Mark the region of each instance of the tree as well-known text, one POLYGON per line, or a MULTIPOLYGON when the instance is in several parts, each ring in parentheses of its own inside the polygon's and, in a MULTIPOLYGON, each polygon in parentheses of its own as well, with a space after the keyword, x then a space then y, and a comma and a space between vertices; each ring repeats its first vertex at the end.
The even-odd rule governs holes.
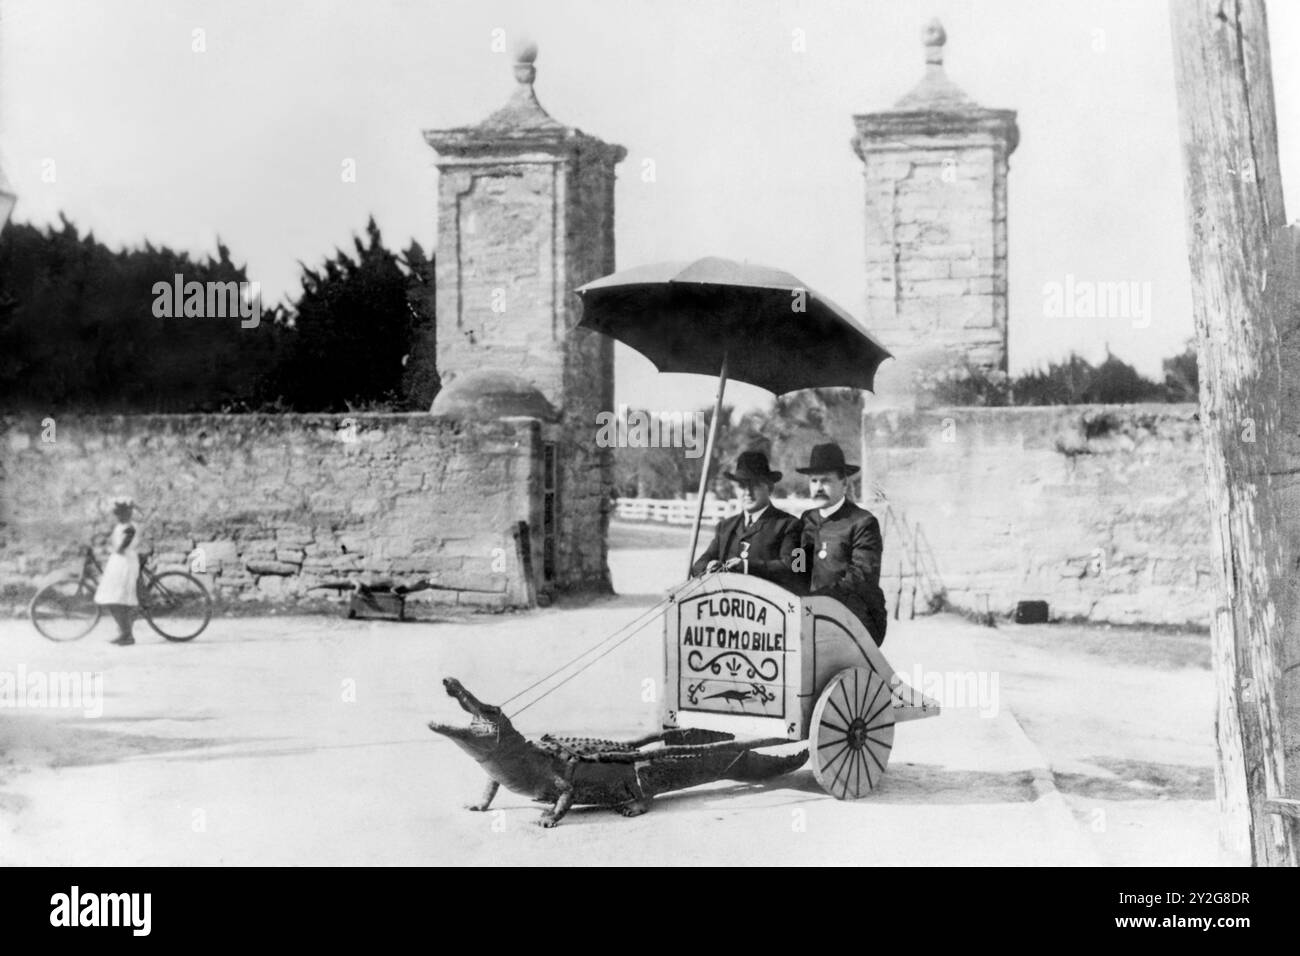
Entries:
POLYGON ((1107 346, 1107 357, 1100 365, 1094 368, 1089 382, 1083 393, 1083 403, 1112 403, 1125 404, 1164 400, 1165 396, 1163 386, 1141 376, 1135 368, 1112 354, 1107 346))
POLYGON ((863 399, 859 390, 844 388, 823 388, 804 390, 777 397, 769 411, 751 411, 725 431, 726 439, 719 443, 723 451, 722 462, 729 464, 744 450, 757 450, 766 453, 774 470, 784 472, 773 493, 779 496, 795 496, 806 493, 806 483, 794 469, 807 461, 814 445, 833 440, 841 445, 850 461, 857 460, 863 399))
MULTIPOLYGON (((631 497, 662 498, 675 498, 694 488, 685 464, 687 460, 682 449, 665 447, 649 448, 620 446, 613 449, 616 489, 620 495, 631 497)), ((698 468, 694 473, 698 483, 698 468)))
POLYGON ((432 264, 414 242, 405 261, 414 264, 413 281, 403 269, 403 260, 384 247, 379 229, 372 216, 366 227, 367 242, 354 238, 355 258, 340 250, 319 269, 303 268, 303 293, 295 304, 292 324, 278 371, 278 396, 292 409, 303 411, 340 411, 379 404, 401 410, 428 409, 424 399, 433 384, 404 373, 414 347, 419 346, 421 357, 428 351, 427 317, 416 313, 416 303, 424 303, 432 264))
POLYGON ((147 243, 141 249, 113 251, 63 217, 59 228, 12 224, 0 238, 0 404, 9 409, 38 411, 175 412, 216 409, 228 403, 255 400, 274 363, 284 317, 280 308, 263 309, 257 327, 245 328, 239 315, 218 318, 157 314, 155 285, 183 276, 183 282, 248 282, 246 268, 235 264, 227 247, 219 243, 216 256, 201 260, 147 243))
POLYGON ((413 240, 404 254, 402 262, 408 272, 406 292, 408 307, 413 325, 403 374, 402 391, 406 404, 416 410, 429 409, 441 386, 440 377, 436 367, 436 290, 435 257, 426 255, 418 242, 413 240))
POLYGON ((1167 397, 1170 402, 1197 402, 1199 395, 1199 367, 1194 338, 1188 342, 1183 352, 1170 358, 1163 360, 1162 367, 1164 374, 1167 397))

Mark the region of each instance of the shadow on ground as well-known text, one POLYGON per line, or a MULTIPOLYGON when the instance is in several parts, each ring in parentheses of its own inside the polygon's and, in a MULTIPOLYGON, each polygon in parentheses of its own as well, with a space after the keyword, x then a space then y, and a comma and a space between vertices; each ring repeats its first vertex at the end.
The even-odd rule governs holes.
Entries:
POLYGON ((1098 799, 1124 800, 1141 799, 1171 799, 1214 800, 1214 772, 1212 767, 1193 766, 1140 761, 1100 756, 1095 756, 1084 762, 1097 766, 1102 772, 1095 774, 1054 771, 1054 779, 1059 790, 1070 795, 1098 799))
MULTIPOLYGON (((920 803, 939 805, 1003 804, 1009 802, 1031 802, 1036 798, 1030 771, 989 772, 983 771, 958 771, 925 764, 892 764, 880 788, 858 801, 862 803, 913 805, 920 803)), ((651 810, 696 808, 742 795, 767 794, 790 794, 790 800, 770 802, 768 806, 807 805, 809 796, 834 799, 821 788, 810 770, 805 769, 774 780, 749 783, 735 783, 663 794, 652 800, 651 810)), ((582 806, 571 809, 562 825, 605 824, 607 815, 616 812, 609 807, 582 806)), ((539 813, 545 807, 538 802, 536 811, 526 807, 507 808, 506 812, 539 813)))
MULTIPOLYGON (((90 727, 82 720, 49 720, 7 716, 0 723, 0 758, 9 763, 20 757, 27 766, 37 765, 55 768, 85 766, 112 763, 125 758, 171 752, 180 752, 227 745, 239 742, 233 739, 180 737, 138 734, 90 727)), ((192 720, 202 720, 207 718, 188 718, 192 720)))

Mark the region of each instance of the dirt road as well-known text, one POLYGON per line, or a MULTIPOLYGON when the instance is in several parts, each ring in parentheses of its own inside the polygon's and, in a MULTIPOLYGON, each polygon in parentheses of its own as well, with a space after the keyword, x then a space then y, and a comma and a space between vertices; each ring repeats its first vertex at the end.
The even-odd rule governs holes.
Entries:
MULTIPOLYGON (((755 863, 860 864, 1052 864, 1221 862, 1215 849, 1208 671, 1197 663, 1196 638, 1148 653, 1070 629, 987 630, 950 615, 893 623, 885 649, 897 671, 953 694, 942 717, 899 726, 886 785, 864 801, 843 804, 824 795, 807 769, 763 785, 721 783, 657 799, 650 814, 630 820, 600 809, 577 809, 554 831, 534 827, 538 806, 504 792, 486 815, 461 809, 481 790, 481 773, 465 755, 424 728, 429 719, 466 719, 438 685, 442 676, 455 675, 486 701, 500 701, 645 610, 682 563, 677 552, 629 547, 612 554, 618 598, 521 614, 402 624, 309 617, 222 619, 192 645, 167 645, 143 628, 134 648, 110 647, 108 625, 74 645, 46 643, 23 621, 0 622, 0 672, 102 674, 102 712, 33 706, 0 709, 0 864, 332 864, 755 863)), ((654 625, 518 718, 521 730, 633 735, 657 726, 661 635, 654 625)))

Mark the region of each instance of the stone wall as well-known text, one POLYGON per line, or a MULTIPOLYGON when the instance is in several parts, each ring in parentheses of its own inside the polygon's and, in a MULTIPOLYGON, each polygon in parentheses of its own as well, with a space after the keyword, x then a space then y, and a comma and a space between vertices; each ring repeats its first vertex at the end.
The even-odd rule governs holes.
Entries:
MULTIPOLYGON (((867 414, 864 419, 868 477, 910 521, 920 521, 952 605, 977 612, 1010 613, 1019 599, 1048 600, 1053 618, 1108 622, 1209 626, 1212 582, 1200 435, 1194 404, 941 409, 867 414)), ((885 536, 884 585, 892 610, 901 548, 897 534, 885 536)))
POLYGON ((531 568, 540 568, 541 538, 537 508, 542 432, 537 420, 514 418, 468 423, 422 415, 200 415, 58 418, 51 436, 36 419, 0 417, 0 591, 14 602, 31 593, 39 578, 78 556, 79 549, 112 526, 106 498, 117 491, 133 494, 140 506, 141 539, 160 565, 192 566, 200 556, 205 577, 223 600, 298 603, 330 594, 309 589, 325 580, 362 577, 427 578, 455 590, 420 592, 417 599, 492 608, 527 605, 530 589, 514 538, 518 521, 530 524, 531 568))

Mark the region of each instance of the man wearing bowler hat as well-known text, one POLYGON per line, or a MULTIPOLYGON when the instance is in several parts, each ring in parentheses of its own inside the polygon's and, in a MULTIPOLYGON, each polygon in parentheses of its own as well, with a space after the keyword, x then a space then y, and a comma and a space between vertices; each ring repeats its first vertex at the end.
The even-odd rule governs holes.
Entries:
POLYGON ((758 451, 746 451, 738 457, 734 472, 724 472, 724 476, 734 484, 742 506, 742 512, 720 521, 708 549, 692 566, 692 576, 720 570, 750 574, 772 581, 789 589, 803 591, 801 577, 792 570, 795 550, 799 547, 802 529, 799 519, 771 505, 771 491, 783 474, 770 470, 767 455, 758 451))
POLYGON ((887 619, 885 599, 879 584, 882 559, 883 541, 879 523, 871 513, 846 499, 847 479, 859 471, 859 467, 846 463, 843 451, 837 443, 824 443, 813 447, 808 466, 795 470, 809 477, 810 495, 819 505, 803 513, 802 552, 810 562, 810 594, 832 596, 848 607, 864 625, 878 646, 884 641, 887 619))

